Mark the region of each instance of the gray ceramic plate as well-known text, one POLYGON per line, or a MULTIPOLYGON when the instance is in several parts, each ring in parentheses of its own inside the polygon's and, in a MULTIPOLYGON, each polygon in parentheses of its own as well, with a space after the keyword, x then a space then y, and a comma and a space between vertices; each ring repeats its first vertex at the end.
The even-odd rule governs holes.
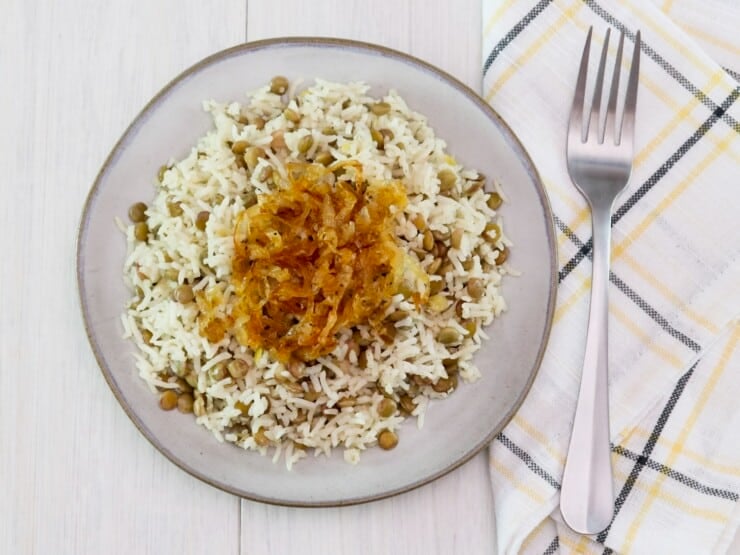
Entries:
POLYGON ((121 138, 102 167, 85 206, 78 241, 78 280, 85 325, 97 360, 115 396, 139 430, 163 454, 187 472, 215 486, 244 497, 277 504, 311 506, 344 505, 386 497, 422 485, 459 466, 490 442, 509 420, 528 391, 541 360, 551 324, 555 294, 555 247, 551 213, 544 189, 531 160, 509 127, 467 87, 434 67, 406 55, 367 44, 329 39, 298 38, 255 42, 220 52, 193 66, 167 85, 144 109, 121 138), (507 279, 503 289, 510 310, 487 330, 491 338, 476 356, 484 377, 473 386, 463 386, 447 401, 431 404, 422 431, 411 420, 404 425, 398 447, 390 453, 371 448, 356 467, 343 462, 340 449, 333 457, 305 458, 289 473, 282 464, 215 440, 210 433, 194 424, 192 416, 160 411, 155 398, 138 377, 133 362, 133 345, 121 338, 120 314, 128 295, 121 277, 126 243, 114 224, 114 216, 124 217, 130 203, 153 197, 152 179, 163 160, 185 155, 211 123, 200 107, 203 99, 238 100, 277 74, 309 81, 316 77, 339 81, 364 81, 372 86, 371 94, 384 94, 390 87, 397 89, 413 109, 427 115, 438 136, 446 140, 451 153, 463 163, 501 181, 510 201, 503 210, 507 231, 514 243, 510 263, 523 272, 521 277, 507 279))

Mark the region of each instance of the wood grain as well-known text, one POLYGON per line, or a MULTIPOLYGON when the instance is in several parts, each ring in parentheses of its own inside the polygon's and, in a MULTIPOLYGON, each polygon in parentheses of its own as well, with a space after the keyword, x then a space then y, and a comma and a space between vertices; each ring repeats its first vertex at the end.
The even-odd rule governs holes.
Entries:
POLYGON ((75 274, 75 240, 82 204, 100 165, 123 130, 153 94, 178 72, 215 50, 244 41, 245 2, 225 2, 217 12, 204 9, 203 2, 192 0, 160 0, 156 2, 103 2, 76 0, 61 3, 4 1, 0 38, 1 101, 0 166, 4 171, 0 192, 2 264, 0 268, 0 523, 0 554, 192 553, 238 553, 239 501, 184 474, 150 446, 125 416, 104 381, 88 346, 79 313, 75 274))
POLYGON ((249 41, 282 36, 320 36, 348 38, 390 47, 416 56, 448 72, 478 91, 481 78, 481 11, 480 0, 462 0, 455 2, 444 0, 378 0, 371 2, 359 0, 317 0, 309 2, 296 2, 292 0, 253 0, 248 2, 247 35, 249 41))

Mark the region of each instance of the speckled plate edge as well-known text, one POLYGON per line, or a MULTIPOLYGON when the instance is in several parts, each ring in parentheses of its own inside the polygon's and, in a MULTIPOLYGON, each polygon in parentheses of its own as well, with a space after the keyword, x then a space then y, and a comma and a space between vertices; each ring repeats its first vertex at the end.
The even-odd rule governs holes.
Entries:
POLYGON ((445 475, 469 461, 491 442, 511 420, 526 397, 539 370, 552 327, 557 290, 557 253, 553 215, 548 197, 539 174, 528 153, 508 124, 473 90, 454 77, 434 66, 413 56, 386 47, 354 40, 317 37, 288 37, 255 41, 225 49, 205 58, 183 71, 158 92, 137 115, 118 140, 106 158, 85 201, 77 234, 76 255, 78 290, 85 331, 100 369, 115 397, 131 421, 151 444, 175 465, 201 481, 227 492, 243 498, 275 505, 302 507, 333 507, 354 505, 391 497, 417 488, 445 475), (193 74, 215 62, 247 52, 288 45, 301 45, 345 48, 366 51, 395 59, 414 66, 447 82, 478 106, 483 114, 490 118, 502 131, 507 141, 519 154, 520 158, 536 187, 536 191, 545 217, 549 252, 550 281, 544 330, 535 361, 525 386, 510 410, 482 441, 472 447, 466 454, 440 471, 399 488, 378 494, 330 502, 303 503, 286 501, 252 494, 206 476, 179 460, 162 445, 123 398, 119 386, 105 362, 104 357, 92 331, 86 297, 86 283, 83 275, 82 236, 89 219, 91 205, 97 194, 102 178, 131 132, 166 98, 170 90, 193 74))

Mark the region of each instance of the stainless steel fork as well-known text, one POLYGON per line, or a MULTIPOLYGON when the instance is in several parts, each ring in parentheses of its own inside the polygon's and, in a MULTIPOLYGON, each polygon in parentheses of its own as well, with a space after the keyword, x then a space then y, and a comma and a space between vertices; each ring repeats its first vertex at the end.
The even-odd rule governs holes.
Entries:
POLYGON ((614 504, 611 467, 607 378, 608 358, 608 300, 607 291, 609 282, 611 211, 615 199, 628 182, 632 167, 634 127, 640 56, 640 31, 636 35, 622 119, 617 122, 617 100, 625 33, 620 35, 604 125, 600 128, 600 112, 610 31, 606 35, 597 72, 593 102, 584 122, 584 103, 589 56, 593 28, 588 33, 581 61, 570 118, 567 141, 567 162, 571 179, 588 202, 592 217, 593 259, 591 292, 583 371, 573 427, 562 483, 560 506, 563 519, 574 531, 585 534, 595 534, 605 529, 612 519, 614 504))

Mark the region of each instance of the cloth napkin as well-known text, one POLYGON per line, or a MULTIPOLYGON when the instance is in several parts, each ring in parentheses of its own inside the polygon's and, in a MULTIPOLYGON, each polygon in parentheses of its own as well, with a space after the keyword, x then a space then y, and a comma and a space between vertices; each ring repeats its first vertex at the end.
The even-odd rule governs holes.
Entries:
MULTIPOLYGON (((727 1, 652 2, 639 0, 483 0, 483 96, 517 133, 540 171, 554 210, 560 271, 557 306, 549 346, 537 378, 523 406, 490 448, 489 457, 500 553, 580 553, 697 554, 726 552, 740 523, 740 167, 740 5, 727 1), (626 33, 624 66, 629 65, 636 30, 642 30, 642 58, 636 122, 636 154, 630 184, 614 206, 610 287, 610 410, 615 516, 609 527, 597 536, 583 537, 569 530, 559 514, 559 490, 575 408, 583 358, 591 272, 590 216, 586 204, 568 177, 565 154, 567 121, 586 33, 594 25, 592 77, 607 27, 626 33)), ((617 40, 610 45, 614 59, 617 40)))

